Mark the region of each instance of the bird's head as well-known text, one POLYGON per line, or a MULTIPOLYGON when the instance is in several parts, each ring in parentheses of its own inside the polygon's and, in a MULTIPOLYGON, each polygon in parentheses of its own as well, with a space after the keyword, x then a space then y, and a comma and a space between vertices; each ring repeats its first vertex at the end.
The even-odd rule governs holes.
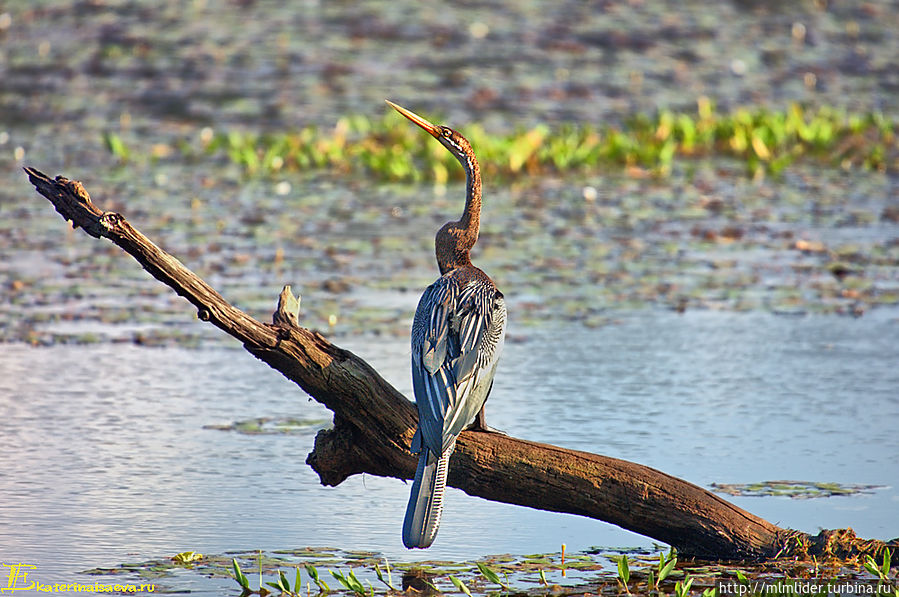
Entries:
POLYGON ((460 133, 447 126, 433 124, 420 116, 388 100, 384 101, 405 117, 425 130, 435 138, 456 157, 465 169, 467 173, 471 173, 477 166, 474 160, 474 154, 470 144, 460 133))

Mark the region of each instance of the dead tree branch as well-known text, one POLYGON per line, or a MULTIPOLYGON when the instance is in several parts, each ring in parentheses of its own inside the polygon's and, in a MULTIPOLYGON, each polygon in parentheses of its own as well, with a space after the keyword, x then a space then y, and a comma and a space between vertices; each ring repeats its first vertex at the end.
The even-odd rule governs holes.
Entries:
MULTIPOLYGON (((96 238, 107 238, 137 260, 152 275, 194 305, 200 317, 242 342, 246 349, 291 380, 334 413, 334 428, 319 433, 307 460, 325 485, 337 485, 352 474, 364 473, 408 479, 415 473, 415 459, 408 451, 417 417, 414 405, 389 384, 365 361, 298 324, 298 305, 288 286, 282 291, 271 324, 261 323, 227 302, 218 292, 138 231, 122 215, 97 209, 81 183, 59 176, 53 179, 32 168, 25 168, 31 182, 64 218, 96 238)), ((447 484, 482 498, 546 510, 575 514, 603 520, 674 546, 683 554, 718 559, 775 557, 793 540, 813 546, 809 536, 776 526, 695 485, 639 464, 496 434, 465 431, 459 436, 447 484)), ((403 505, 397 505, 398 526, 403 505)))

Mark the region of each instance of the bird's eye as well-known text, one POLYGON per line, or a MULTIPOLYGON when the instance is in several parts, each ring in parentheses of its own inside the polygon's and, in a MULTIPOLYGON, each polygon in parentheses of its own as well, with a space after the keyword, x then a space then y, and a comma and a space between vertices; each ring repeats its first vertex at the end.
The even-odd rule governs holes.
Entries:
POLYGON ((452 134, 452 130, 448 128, 443 128, 442 131, 443 136, 447 138, 451 138, 452 134))

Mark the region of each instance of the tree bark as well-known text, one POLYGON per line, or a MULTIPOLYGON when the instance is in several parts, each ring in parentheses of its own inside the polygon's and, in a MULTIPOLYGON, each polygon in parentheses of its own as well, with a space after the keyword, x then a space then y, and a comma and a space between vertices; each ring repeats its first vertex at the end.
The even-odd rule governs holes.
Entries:
MULTIPOLYGON (((408 450, 418 417, 414 405, 389 384, 366 362, 298 323, 299 304, 287 285, 282 291, 271 324, 260 322, 228 303, 218 292, 130 225, 123 216, 94 207, 82 184, 59 176, 53 179, 32 168, 25 168, 31 182, 64 218, 96 238, 105 237, 136 259, 150 273, 196 307, 200 317, 242 342, 246 350, 287 377, 334 413, 334 428, 320 432, 306 461, 317 472, 323 484, 335 486, 351 475, 363 473, 407 479, 414 475, 416 459, 408 450)), ((789 552, 822 553, 827 540, 780 528, 697 486, 640 464, 491 433, 466 431, 459 435, 447 483, 477 497, 545 510, 570 513, 602 520, 676 547, 681 554, 714 559, 765 559, 789 552)), ((866 553, 883 547, 881 542, 864 542, 866 553)), ((401 519, 398 505, 397 529, 401 519)))

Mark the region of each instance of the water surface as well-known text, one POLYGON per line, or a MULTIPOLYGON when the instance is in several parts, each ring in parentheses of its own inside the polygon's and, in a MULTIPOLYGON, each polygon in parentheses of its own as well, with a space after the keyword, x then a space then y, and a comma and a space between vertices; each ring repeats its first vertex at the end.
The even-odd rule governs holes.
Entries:
MULTIPOLYGON (((564 542, 572 552, 595 546, 651 546, 651 541, 602 522, 489 502, 449 489, 444 521, 435 546, 426 552, 406 552, 399 533, 409 485, 394 479, 355 475, 337 488, 324 488, 303 461, 328 412, 271 369, 238 348, 150 348, 106 343, 97 345, 40 347, 7 344, 0 353, 0 542, 3 558, 38 564, 41 582, 95 582, 77 573, 92 567, 166 557, 187 549, 208 553, 257 549, 270 550, 322 545, 378 551, 393 561, 470 558, 488 554, 553 552, 564 542), (253 418, 289 416, 309 424, 289 435, 247 435, 203 427, 253 418)), ((649 310, 625 314, 609 325, 595 330, 575 325, 512 330, 487 411, 491 424, 515 436, 636 461, 702 485, 784 479, 887 485, 873 494, 812 500, 780 498, 727 498, 774 523, 806 531, 851 526, 862 536, 889 539, 899 534, 894 510, 899 506, 896 421, 899 416, 898 318, 885 309, 858 319, 819 316, 787 317, 763 313, 675 312, 649 310)), ((404 340, 353 338, 338 343, 370 361, 389 380, 409 396, 408 348, 404 340)))

